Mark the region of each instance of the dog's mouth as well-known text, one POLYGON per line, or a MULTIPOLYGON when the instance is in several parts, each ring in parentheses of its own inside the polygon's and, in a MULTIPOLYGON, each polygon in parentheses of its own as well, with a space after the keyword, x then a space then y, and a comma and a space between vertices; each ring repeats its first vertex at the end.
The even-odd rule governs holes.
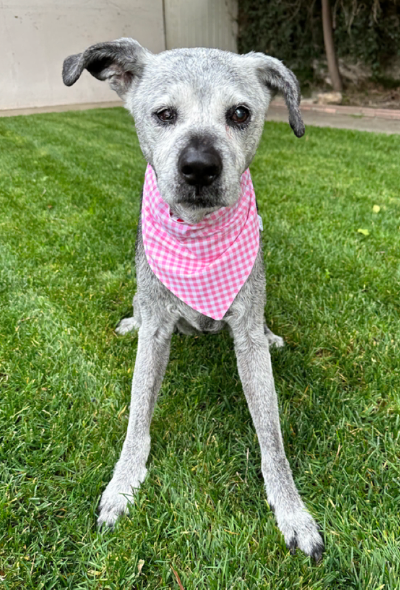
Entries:
POLYGON ((216 209, 227 206, 221 193, 217 188, 203 187, 195 186, 185 190, 180 194, 176 200, 176 204, 187 207, 193 210, 206 209, 216 209))

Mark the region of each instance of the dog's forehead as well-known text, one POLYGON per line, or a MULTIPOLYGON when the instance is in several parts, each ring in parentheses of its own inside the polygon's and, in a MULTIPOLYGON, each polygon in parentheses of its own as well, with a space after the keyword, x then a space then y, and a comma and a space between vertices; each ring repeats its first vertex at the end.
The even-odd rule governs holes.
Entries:
POLYGON ((211 96, 220 89, 236 90, 245 93, 249 82, 249 77, 253 72, 247 70, 244 64, 236 54, 216 49, 199 48, 181 49, 171 50, 158 54, 149 66, 145 75, 146 84, 151 84, 157 94, 167 93, 172 89, 186 86, 190 87, 193 93, 211 96))

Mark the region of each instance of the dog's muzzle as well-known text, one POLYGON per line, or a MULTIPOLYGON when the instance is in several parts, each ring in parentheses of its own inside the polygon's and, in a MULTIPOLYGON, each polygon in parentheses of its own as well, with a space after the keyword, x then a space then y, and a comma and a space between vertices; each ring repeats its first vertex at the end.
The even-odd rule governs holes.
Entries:
POLYGON ((211 145, 209 141, 203 139, 195 138, 183 149, 178 161, 178 169, 181 176, 187 184, 201 188, 209 186, 219 177, 222 171, 222 160, 216 149, 211 145))

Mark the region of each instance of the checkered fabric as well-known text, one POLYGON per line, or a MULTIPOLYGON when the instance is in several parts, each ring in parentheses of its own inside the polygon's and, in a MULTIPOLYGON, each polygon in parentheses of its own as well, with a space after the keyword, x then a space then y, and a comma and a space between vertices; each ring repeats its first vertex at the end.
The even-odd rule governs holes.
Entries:
POLYGON ((197 311, 216 320, 222 319, 249 275, 251 271, 259 249, 259 224, 254 190, 249 170, 245 171, 241 178, 241 195, 237 203, 229 207, 222 208, 206 216, 200 223, 191 225, 173 217, 168 204, 162 199, 158 188, 154 170, 148 164, 145 176, 142 207, 142 231, 144 247, 147 259, 152 270, 163 284, 180 299, 197 311))

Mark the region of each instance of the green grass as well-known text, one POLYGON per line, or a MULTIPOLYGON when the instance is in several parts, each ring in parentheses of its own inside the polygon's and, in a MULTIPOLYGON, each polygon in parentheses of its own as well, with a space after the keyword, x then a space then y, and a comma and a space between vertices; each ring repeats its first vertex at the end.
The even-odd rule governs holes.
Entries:
POLYGON ((130 511, 113 532, 99 533, 95 527, 98 498, 110 478, 125 435, 137 336, 117 337, 112 328, 128 312, 136 286, 133 261, 140 192, 145 166, 130 117, 122 108, 0 119, 0 585, 9 589, 73 588, 148 589, 179 588, 172 569, 177 570, 185 589, 395 589, 400 587, 399 515, 400 337, 400 249, 399 137, 309 127, 305 138, 297 141, 286 124, 268 123, 251 171, 263 219, 268 298, 266 317, 271 328, 286 339, 286 349, 272 353, 286 451, 300 492, 325 532, 326 554, 318 567, 300 552, 291 557, 266 502, 260 468, 260 452, 237 373, 232 343, 228 335, 173 338, 171 357, 152 425, 152 446, 148 477, 130 511))

